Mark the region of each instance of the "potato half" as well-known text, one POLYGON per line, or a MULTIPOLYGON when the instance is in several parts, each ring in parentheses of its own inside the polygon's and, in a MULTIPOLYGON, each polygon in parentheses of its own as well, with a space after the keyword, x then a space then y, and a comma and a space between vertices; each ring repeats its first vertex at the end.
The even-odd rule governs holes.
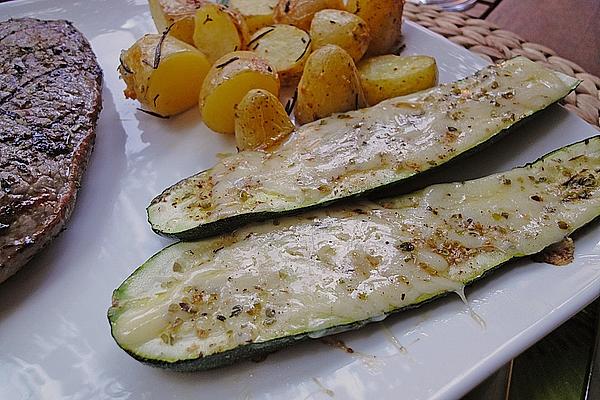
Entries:
POLYGON ((306 62, 311 52, 311 40, 309 35, 305 31, 290 25, 281 25, 277 24, 272 26, 266 27, 256 32, 252 37, 249 43, 249 49, 253 51, 260 57, 266 60, 275 68, 278 73, 283 85, 287 86, 296 84, 301 76, 306 62))
POLYGON ((237 148, 241 151, 248 150, 267 149, 285 139, 295 128, 279 99, 268 91, 260 89, 253 89, 247 93, 238 105, 235 111, 235 135, 237 148))
POLYGON ((264 27, 274 23, 273 17, 274 9, 277 4, 278 0, 230 0, 229 5, 240 13, 244 18, 247 24, 249 31, 251 34, 264 27))
POLYGON ((344 10, 345 8, 342 0, 279 0, 273 14, 275 23, 293 25, 308 32, 309 31, 311 22, 315 13, 325 9, 337 9, 344 10))
POLYGON ((436 86, 438 73, 436 62, 434 58, 427 56, 406 56, 384 55, 363 60, 358 66, 361 82, 368 101, 369 105, 374 105, 386 99, 408 94, 436 86))
POLYGON ((334 113, 344 112, 366 107, 366 102, 357 69, 351 56, 343 49, 335 45, 327 45, 312 53, 307 62, 298 89, 297 101, 295 111, 296 121, 301 124, 305 124, 321 118, 329 116, 334 113))
POLYGON ((149 5, 151 14, 156 27, 159 33, 163 32, 171 25, 170 35, 189 44, 193 44, 194 21, 194 17, 197 9, 208 2, 208 0, 149 0, 149 5))
POLYGON ((236 107, 247 93, 253 89, 263 89, 279 96, 280 83, 275 69, 264 60, 258 57, 255 53, 247 51, 239 51, 228 54, 217 61, 210 69, 200 92, 199 108, 205 124, 211 129, 217 132, 231 134, 235 133, 234 112, 236 107))
POLYGON ((348 52, 355 62, 361 59, 365 53, 369 45, 371 38, 366 22, 361 18, 351 13, 341 10, 331 10, 329 9, 320 11, 315 14, 310 27, 310 36, 312 40, 313 50, 320 48, 328 44, 334 44, 339 46, 348 52))
POLYGON ((404 0, 349 0, 347 10, 357 15, 365 20, 370 30, 372 40, 366 54, 369 56, 373 56, 392 53, 398 49, 402 41, 401 29, 404 0))
POLYGON ((231 52, 244 49, 249 37, 248 28, 243 18, 237 11, 218 4, 211 3, 201 7, 196 11, 195 20, 195 27, 193 37, 194 45, 206 55, 213 64, 218 59, 231 52))
POLYGON ((210 68, 210 63, 204 54, 192 46, 168 35, 148 34, 139 39, 127 50, 121 53, 119 71, 127 86, 124 92, 126 97, 138 100, 146 110, 165 116, 175 115, 192 107, 198 102, 198 96, 203 82, 210 68))

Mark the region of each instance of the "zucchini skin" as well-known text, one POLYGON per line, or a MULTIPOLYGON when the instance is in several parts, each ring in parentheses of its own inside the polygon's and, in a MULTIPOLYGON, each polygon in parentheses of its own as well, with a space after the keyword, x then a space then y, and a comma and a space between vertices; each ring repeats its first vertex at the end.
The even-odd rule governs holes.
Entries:
MULTIPOLYGON (((426 298, 414 303, 387 311, 380 318, 374 317, 336 326, 318 331, 306 332, 274 339, 263 342, 245 344, 229 350, 195 359, 180 360, 172 362, 144 357, 124 347, 117 341, 120 347, 136 359, 148 365, 185 372, 207 370, 232 364, 241 360, 249 359, 270 353, 294 344, 294 343, 316 337, 320 337, 357 329, 366 325, 402 311, 418 307, 424 304, 447 295, 452 291, 443 291, 427 294, 426 298)), ((469 285, 482 279, 497 269, 514 260, 532 255, 530 254, 518 254, 483 271, 478 275, 462 281, 463 285, 469 285)), ((587 145, 592 141, 600 141, 600 135, 598 135, 578 142, 553 151, 541 157, 537 160, 526 164, 520 168, 525 168, 550 157, 568 147, 583 143, 587 145)), ((583 225, 577 226, 568 234, 571 235, 586 226, 598 220, 598 214, 596 217, 583 225)), ((108 315, 111 326, 116 322, 117 314, 112 313, 112 308, 108 315)), ((133 273, 129 279, 151 262, 155 255, 133 273)), ((120 288, 112 295, 118 297, 120 288)))
MULTIPOLYGON (((430 168, 424 171, 391 183, 348 196, 317 203, 309 206, 274 212, 260 212, 240 214, 234 216, 203 224, 190 229, 174 233, 164 232, 153 225, 150 217, 147 211, 147 220, 154 232, 162 236, 183 241, 189 241, 201 239, 226 233, 251 223, 294 215, 324 207, 340 202, 370 196, 374 198, 403 194, 423 188, 423 185, 412 185, 423 178, 435 173, 439 170, 467 158, 499 141, 510 133, 512 129, 520 127, 539 113, 548 109, 544 108, 536 111, 507 128, 500 131, 487 140, 443 163, 430 168)), ((171 187, 164 190, 152 203, 146 210, 158 199, 160 199, 171 190, 171 187)), ((173 186, 185 181, 190 177, 181 180, 173 186)), ((199 172, 193 176, 202 174, 207 170, 199 172)), ((580 81, 571 90, 575 90, 580 81)), ((563 99, 559 99, 554 103, 550 107, 563 99)))
MULTIPOLYGON (((211 170, 210 169, 203 171, 182 180, 166 189, 152 201, 146 209, 148 222, 155 233, 167 237, 185 241, 197 240, 233 231, 233 230, 253 222, 293 215, 323 207, 343 201, 370 196, 375 198, 385 196, 403 194, 421 188, 418 184, 419 179, 437 171, 439 168, 461 160, 495 143, 511 132, 513 128, 521 126, 524 122, 562 99, 558 98, 547 106, 530 112, 504 129, 499 130, 470 148, 439 164, 428 166, 423 172, 416 172, 411 175, 380 186, 358 191, 349 195, 342 195, 336 198, 313 203, 303 207, 293 205, 291 209, 272 211, 255 211, 239 213, 210 222, 199 221, 197 225, 191 228, 172 232, 165 231, 160 225, 154 222, 150 211, 153 206, 165 199, 181 184, 191 178, 199 176, 211 170)), ((565 95, 576 89, 580 82, 575 79, 569 87, 569 91, 565 95)), ((456 82, 465 81, 473 77, 467 77, 456 82)), ((479 70, 475 75, 480 74, 479 70)))
MULTIPOLYGON (((408 310, 417 308, 453 293, 448 291, 436 294, 417 303, 391 310, 381 317, 358 321, 316 332, 304 333, 283 337, 263 342, 252 343, 219 353, 194 359, 181 360, 172 362, 144 357, 122 346, 116 339, 111 329, 111 335, 120 348, 126 352, 133 358, 149 366, 181 372, 193 372, 204 371, 229 366, 241 361, 249 360, 269 354, 304 341, 310 340, 316 337, 323 337, 359 329, 374 322, 383 320, 389 316, 408 310)), ((476 278, 464 283, 468 286, 482 279, 507 263, 523 257, 515 257, 486 271, 476 278)), ((109 324, 112 324, 110 311, 108 315, 109 324)))

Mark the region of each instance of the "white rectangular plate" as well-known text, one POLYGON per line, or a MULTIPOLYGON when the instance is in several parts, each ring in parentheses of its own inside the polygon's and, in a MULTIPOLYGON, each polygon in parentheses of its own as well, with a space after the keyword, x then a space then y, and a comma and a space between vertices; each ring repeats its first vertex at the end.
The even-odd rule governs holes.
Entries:
MULTIPOLYGON (((70 20, 88 37, 104 71, 104 106, 97 132, 97 143, 69 228, 18 274, 0 286, 0 399, 184 399, 188 398, 207 399, 332 399, 429 399, 456 398, 588 304, 600 293, 600 227, 595 224, 576 235, 576 262, 561 268, 525 260, 507 265, 466 292, 473 309, 485 322, 485 327, 477 323, 456 295, 339 337, 356 352, 350 354, 315 340, 279 352, 259 363, 242 362, 234 366, 204 373, 182 374, 150 368, 135 361, 118 348, 110 336, 106 314, 113 290, 139 265, 169 242, 152 233, 146 221, 145 207, 154 196, 177 180, 213 165, 218 152, 234 152, 233 139, 210 132, 201 122, 196 109, 166 121, 136 111, 137 103, 123 99, 123 85, 116 72, 120 50, 129 47, 138 37, 155 30, 145 1, 39 1, 16 1, 0 4, 0 19, 25 16, 70 20)), ((594 129, 559 106, 554 106, 488 149, 429 178, 428 182, 478 177, 533 161, 548 151, 598 133, 594 129)), ((432 32, 405 21, 406 54, 427 54, 437 58, 442 83, 465 77, 486 64, 483 60, 432 32)))

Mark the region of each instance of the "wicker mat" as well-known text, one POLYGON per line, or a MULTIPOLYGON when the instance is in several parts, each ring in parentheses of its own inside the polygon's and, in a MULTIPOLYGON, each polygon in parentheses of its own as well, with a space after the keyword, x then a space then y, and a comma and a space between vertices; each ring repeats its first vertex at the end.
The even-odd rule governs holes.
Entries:
POLYGON ((434 6, 418 5, 406 2, 404 12, 405 17, 437 33, 493 62, 521 55, 552 69, 574 76, 582 81, 576 90, 563 100, 563 105, 600 130, 600 78, 586 72, 579 65, 560 57, 551 49, 542 45, 526 41, 516 34, 499 28, 495 25, 487 21, 470 17, 464 13, 456 12, 445 12, 434 6))

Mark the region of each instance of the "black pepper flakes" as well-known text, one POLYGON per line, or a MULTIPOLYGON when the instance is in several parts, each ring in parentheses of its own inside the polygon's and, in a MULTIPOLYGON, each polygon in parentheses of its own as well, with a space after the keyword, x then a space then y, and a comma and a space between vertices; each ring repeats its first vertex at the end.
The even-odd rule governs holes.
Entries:
POLYGON ((242 308, 243 309, 241 305, 235 305, 234 307, 233 305, 232 311, 230 315, 230 318, 238 315, 242 312, 242 308))
POLYGON ((267 307, 265 310, 265 316, 268 318, 273 318, 276 314, 275 310, 273 308, 267 307))
POLYGON ((399 247, 400 250, 409 252, 414 250, 415 248, 414 244, 413 244, 410 242, 404 242, 400 244, 399 247))
POLYGON ((182 311, 189 313, 194 311, 191 305, 187 303, 183 302, 180 302, 179 305, 182 311))

